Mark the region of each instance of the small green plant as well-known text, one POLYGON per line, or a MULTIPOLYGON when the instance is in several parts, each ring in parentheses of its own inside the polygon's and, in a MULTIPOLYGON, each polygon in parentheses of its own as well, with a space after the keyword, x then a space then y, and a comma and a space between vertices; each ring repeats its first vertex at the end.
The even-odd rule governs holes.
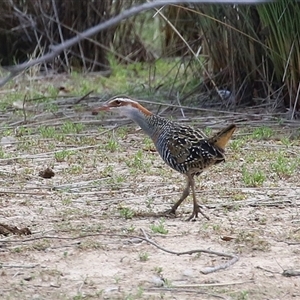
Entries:
POLYGON ((143 262, 145 262, 149 260, 149 254, 146 252, 143 252, 139 253, 139 260, 143 262))
POLYGON ((136 228, 131 224, 129 228, 126 229, 128 233, 133 233, 134 232, 136 228))
POLYGON ((78 164, 74 164, 69 167, 71 168, 68 168, 68 173, 71 174, 80 174, 82 171, 82 166, 78 164))
POLYGON ((33 131, 31 130, 33 129, 25 127, 23 126, 19 126, 21 127, 17 127, 15 131, 15 135, 18 137, 24 136, 31 135, 33 131))
POLYGON ((150 150, 154 148, 153 142, 152 139, 151 139, 147 136, 146 136, 143 141, 144 146, 145 144, 144 148, 147 150, 150 150))
POLYGON ((40 240, 35 243, 32 245, 33 249, 40 251, 44 251, 48 248, 50 247, 50 241, 45 239, 44 240, 40 240))
POLYGON ((135 167, 139 168, 142 167, 143 163, 143 154, 142 150, 138 150, 134 157, 133 161, 132 166, 135 167))
MULTIPOLYGON (((112 165, 109 165, 105 167, 102 172, 101 171, 103 177, 110 177, 113 172, 114 169, 112 165)), ((96 182, 96 185, 98 185, 98 182, 96 182)))
POLYGON ((238 192, 232 195, 232 200, 235 201, 240 201, 246 199, 246 194, 245 194, 241 192, 238 192))
POLYGON ((220 231, 221 227, 219 224, 213 224, 212 227, 214 231, 220 231))
POLYGON ((128 127, 124 126, 125 127, 122 127, 118 129, 118 134, 121 139, 125 139, 128 133, 128 127))
POLYGON ((241 149, 244 144, 245 144, 245 140, 241 139, 234 139, 236 140, 232 140, 230 143, 230 148, 236 151, 237 150, 241 149))
POLYGON ((122 175, 117 175, 113 177, 114 183, 117 184, 123 183, 125 181, 125 177, 122 175))
POLYGON ((283 153, 279 153, 274 163, 271 163, 271 167, 273 171, 274 171, 280 176, 291 176, 294 172, 297 166, 297 162, 286 157, 285 157, 283 153))
POLYGON ((154 233, 167 234, 168 232, 169 231, 165 228, 164 219, 161 219, 159 222, 159 224, 152 224, 150 227, 150 228, 154 233))
POLYGON ((204 130, 204 132, 207 136, 211 136, 212 134, 212 129, 208 127, 207 126, 204 130))
POLYGON ((143 287, 139 286, 137 291, 136 295, 135 295, 137 299, 141 299, 142 295, 143 297, 144 291, 143 287))
POLYGON ((265 182, 266 178, 265 174, 261 171, 260 170, 251 172, 249 171, 245 168, 243 168, 242 173, 242 178, 244 182, 247 186, 255 187, 260 186, 265 182))
POLYGON ((151 197, 152 198, 148 198, 146 201, 146 207, 151 211, 152 211, 154 199, 151 197))
POLYGON ((65 205, 70 205, 72 203, 72 199, 70 198, 65 198, 62 200, 62 204, 65 205))
POLYGON ((112 138, 110 138, 105 146, 105 149, 111 152, 115 152, 119 147, 118 141, 116 139, 112 138))
POLYGON ((103 299, 102 294, 103 296, 104 290, 102 289, 98 291, 95 293, 95 294, 98 299, 103 299))
POLYGON ((6 156, 6 155, 2 147, 0 147, 0 159, 4 159, 6 156))
POLYGON ((290 138, 286 137, 282 137, 284 138, 280 138, 282 139, 280 140, 282 144, 286 146, 287 147, 292 146, 293 143, 290 138))
POLYGON ((81 300, 85 298, 85 295, 84 297, 82 293, 78 293, 77 295, 73 296, 73 300, 81 300))
POLYGON ((155 267, 154 270, 157 274, 162 274, 163 270, 163 268, 161 267, 155 267))
POLYGON ((59 108, 59 106, 57 104, 53 103, 45 103, 45 111, 50 111, 54 113, 54 112, 58 112, 59 108))
POLYGON ((255 129, 252 134, 252 138, 256 139, 257 140, 262 140, 269 139, 271 138, 273 134, 273 130, 269 127, 267 127, 263 126, 255 129))
POLYGON ((115 276, 114 279, 116 284, 118 284, 120 282, 121 278, 117 276, 115 276))
POLYGON ((143 154, 142 150, 138 150, 133 157, 133 158, 126 159, 125 162, 127 166, 128 167, 133 168, 130 170, 131 174, 136 174, 137 170, 141 170, 139 169, 146 166, 145 160, 144 162, 143 159, 143 154))
POLYGON ((240 294, 239 294, 237 299, 240 300, 247 300, 249 295, 248 292, 249 291, 241 291, 240 294))
POLYGON ((259 235, 257 232, 245 231, 241 230, 243 231, 238 232, 238 233, 235 240, 236 243, 243 245, 243 247, 247 246, 248 249, 256 250, 261 251, 266 251, 270 248, 270 244, 268 241, 261 237, 259 235))
POLYGON ((123 299, 126 300, 134 300, 135 296, 134 298, 134 294, 133 296, 130 292, 127 296, 126 294, 123 299))
POLYGON ((135 214, 134 211, 127 207, 122 207, 120 210, 120 215, 126 219, 131 219, 133 218, 135 214))
POLYGON ((66 160, 67 160, 68 157, 72 154, 73 154, 73 152, 69 150, 60 150, 62 151, 55 152, 55 154, 54 155, 57 162, 62 162, 66 160))
POLYGON ((58 88, 53 85, 48 85, 47 88, 47 92, 49 95, 50 96, 54 98, 57 98, 59 92, 58 88))
POLYGON ((66 121, 62 126, 61 129, 64 134, 70 134, 79 133, 84 130, 84 125, 81 123, 74 123, 70 121, 66 121))
POLYGON ((52 138, 56 135, 56 131, 55 127, 49 126, 41 126, 40 128, 39 126, 39 131, 40 135, 44 138, 52 138))
POLYGON ((94 240, 87 240, 83 241, 79 246, 78 244, 78 248, 82 250, 93 249, 105 249, 105 246, 99 242, 98 242, 94 240))
POLYGON ((164 286, 170 288, 172 287, 172 284, 171 280, 164 278, 164 286))
POLYGON ((250 165, 252 165, 257 161, 260 159, 264 159, 264 157, 262 156, 260 156, 256 153, 249 153, 245 158, 245 162, 250 165))
POLYGON ((265 225, 267 224, 267 218, 265 217, 260 217, 262 218, 259 218, 258 222, 260 223, 258 224, 265 225))
MULTIPOLYGON (((13 247, 12 252, 19 253, 22 251, 22 248, 18 247, 15 248, 14 249, 13 247)), ((1 268, 1 263, 0 266, 1 268)))

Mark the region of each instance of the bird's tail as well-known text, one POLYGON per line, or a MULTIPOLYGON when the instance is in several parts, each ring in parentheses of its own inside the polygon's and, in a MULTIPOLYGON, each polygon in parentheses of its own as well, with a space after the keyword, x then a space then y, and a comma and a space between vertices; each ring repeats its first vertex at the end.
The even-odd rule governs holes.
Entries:
POLYGON ((227 127, 223 129, 216 134, 208 140, 211 144, 223 150, 224 150, 226 145, 231 137, 236 128, 236 124, 232 124, 227 127))

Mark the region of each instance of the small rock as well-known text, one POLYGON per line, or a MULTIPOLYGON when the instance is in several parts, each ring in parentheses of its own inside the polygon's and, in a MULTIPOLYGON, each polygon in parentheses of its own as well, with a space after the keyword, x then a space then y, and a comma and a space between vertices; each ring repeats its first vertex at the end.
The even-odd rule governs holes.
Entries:
POLYGON ((153 276, 152 279, 152 283, 156 284, 154 285, 160 287, 164 285, 164 281, 161 277, 155 276, 153 276))
POLYGON ((116 291, 120 290, 119 289, 118 286, 110 286, 112 287, 108 287, 103 291, 106 293, 110 293, 116 291))
POLYGON ((32 276, 29 276, 22 278, 26 281, 30 281, 34 278, 32 276))
POLYGON ((5 136, 3 137, 2 137, 0 142, 1 146, 11 146, 11 145, 16 143, 17 142, 16 138, 15 138, 11 136, 5 136))
POLYGON ((186 277, 193 277, 193 270, 189 269, 185 269, 187 270, 184 270, 182 275, 186 277))

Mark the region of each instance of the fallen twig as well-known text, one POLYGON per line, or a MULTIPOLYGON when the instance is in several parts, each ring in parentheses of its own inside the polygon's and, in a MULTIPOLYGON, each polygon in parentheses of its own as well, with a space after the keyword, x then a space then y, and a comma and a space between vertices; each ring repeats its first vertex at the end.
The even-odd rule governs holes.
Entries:
POLYGON ((209 267, 205 268, 200 271, 203 274, 207 274, 218 271, 222 269, 225 269, 237 262, 239 259, 239 257, 233 254, 231 254, 220 252, 210 250, 202 249, 191 250, 182 252, 178 252, 166 249, 162 247, 155 242, 148 238, 147 234, 146 233, 143 229, 141 229, 142 233, 143 233, 144 237, 135 237, 141 239, 153 245, 159 249, 165 252, 179 256, 184 255, 190 255, 196 253, 203 253, 212 254, 218 256, 226 257, 231 259, 229 261, 223 264, 218 265, 214 267, 209 267))
POLYGON ((273 271, 260 266, 256 266, 256 268, 264 271, 272 274, 279 274, 281 273, 277 271, 273 271))
POLYGON ((300 276, 300 270, 292 269, 286 269, 282 271, 284 272, 281 272, 269 270, 265 268, 258 266, 255 268, 274 274, 281 274, 282 276, 289 277, 300 276))
POLYGON ((25 268, 27 269, 34 268, 40 265, 41 264, 27 265, 17 265, 1 264, 0 262, 0 268, 22 268, 26 269, 25 268))
POLYGON ((92 92, 93 94, 93 90, 90 91, 86 94, 75 101, 74 104, 77 104, 88 97, 92 92))
POLYGON ((284 270, 282 274, 283 276, 287 277, 300 276, 300 270, 290 269, 286 269, 288 270, 284 270))
POLYGON ((226 300, 227 298, 224 297, 216 294, 214 294, 197 289, 192 289, 175 287, 171 286, 173 287, 163 287, 155 288, 157 287, 148 288, 147 291, 156 292, 156 291, 160 293, 163 291, 166 292, 166 291, 170 292, 181 293, 191 294, 191 293, 199 295, 205 295, 211 297, 208 299, 215 298, 222 299, 226 300))
POLYGON ((198 284, 194 284, 176 285, 172 285, 172 288, 194 288, 211 287, 219 287, 233 285, 238 285, 248 283, 252 283, 255 281, 251 280, 246 280, 248 281, 225 282, 219 283, 221 282, 215 283, 210 283, 198 284))

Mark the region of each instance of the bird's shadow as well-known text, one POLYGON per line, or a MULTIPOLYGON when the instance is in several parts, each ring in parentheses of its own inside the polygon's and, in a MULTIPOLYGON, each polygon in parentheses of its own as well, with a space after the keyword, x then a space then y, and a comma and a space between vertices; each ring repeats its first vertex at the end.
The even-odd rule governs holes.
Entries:
POLYGON ((194 222, 199 220, 199 218, 189 218, 184 215, 186 214, 177 214, 171 213, 168 211, 164 211, 166 212, 135 212, 133 218, 160 218, 173 219, 177 219, 182 220, 180 219, 184 218, 184 221, 190 222, 194 222))
POLYGON ((162 218, 166 218, 173 219, 178 218, 178 216, 174 214, 168 213, 167 211, 165 212, 136 212, 134 213, 134 217, 139 218, 139 217, 143 217, 162 218))

